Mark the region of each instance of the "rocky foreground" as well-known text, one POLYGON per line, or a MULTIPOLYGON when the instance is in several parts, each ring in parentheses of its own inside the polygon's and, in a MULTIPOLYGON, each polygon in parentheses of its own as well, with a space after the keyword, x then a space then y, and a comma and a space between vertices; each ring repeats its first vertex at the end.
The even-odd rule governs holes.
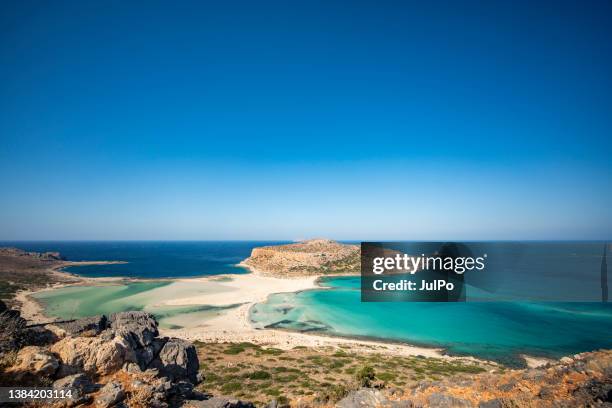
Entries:
POLYGON ((252 404, 213 397, 193 389, 201 380, 198 356, 193 344, 177 338, 160 337, 156 320, 152 315, 144 312, 125 312, 70 321, 28 327, 17 311, 7 310, 4 304, 0 304, 0 386, 21 386, 52 387, 58 390, 72 390, 72 399, 57 403, 56 406, 92 406, 104 408, 117 406, 140 407, 221 407, 225 406, 248 407, 252 404))
POLYGON ((314 239, 293 244, 274 246, 266 246, 253 249, 250 257, 244 260, 241 264, 261 274, 279 277, 291 277, 334 274, 356 274, 360 272, 360 246, 343 244, 331 240, 321 239, 314 239))

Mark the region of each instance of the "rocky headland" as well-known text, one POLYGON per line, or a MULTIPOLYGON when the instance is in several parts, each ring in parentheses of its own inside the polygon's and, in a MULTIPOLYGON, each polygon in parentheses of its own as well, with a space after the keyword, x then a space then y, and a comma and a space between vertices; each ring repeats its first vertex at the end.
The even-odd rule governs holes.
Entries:
POLYGON ((342 274, 358 274, 360 270, 360 249, 358 245, 348 245, 325 239, 313 239, 292 244, 260 247, 253 249, 250 257, 243 261, 241 265, 247 267, 255 272, 265 275, 281 277, 297 277, 317 275, 342 274))
POLYGON ((62 271, 64 267, 72 266, 125 263, 121 261, 69 261, 58 252, 32 252, 10 247, 0 247, 0 299, 10 306, 17 306, 19 302, 14 297, 20 292, 33 291, 55 285, 75 284, 88 280, 62 271))

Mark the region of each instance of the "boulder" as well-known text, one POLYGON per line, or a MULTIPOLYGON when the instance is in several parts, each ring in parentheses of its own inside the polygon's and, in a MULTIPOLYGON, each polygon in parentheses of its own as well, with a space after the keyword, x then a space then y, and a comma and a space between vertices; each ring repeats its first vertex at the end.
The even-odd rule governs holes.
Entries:
POLYGON ((19 376, 27 375, 38 376, 51 376, 55 373, 59 366, 59 361, 54 355, 43 347, 35 346, 28 346, 23 348, 18 352, 14 366, 9 370, 19 376))
POLYGON ((125 398, 125 393, 122 385, 119 382, 113 381, 108 383, 101 389, 99 393, 95 399, 95 403, 96 407, 105 408, 111 407, 120 402, 125 398))
POLYGON ((428 401, 429 405, 433 407, 448 408, 470 408, 474 406, 470 401, 462 399, 449 395, 439 392, 434 392, 429 396, 428 401))
POLYGON ((337 408, 373 408, 381 406, 387 401, 384 395, 378 390, 366 388, 362 388, 351 392, 344 398, 339 401, 336 405, 337 408))
POLYGON ((71 407, 82 404, 87 403, 91 401, 91 396, 87 395, 88 393, 95 392, 98 388, 85 374, 81 373, 79 374, 71 375, 58 380, 53 383, 53 388, 58 390, 62 389, 66 390, 70 389, 72 393, 71 398, 63 401, 57 405, 64 407, 71 407))
POLYGON ((195 347, 190 342, 176 338, 170 338, 165 343, 159 352, 156 359, 152 362, 151 366, 159 369, 160 373, 174 381, 187 380, 193 383, 197 383, 198 377, 199 361, 195 347))
POLYGON ((123 312, 111 314, 109 318, 110 328, 117 334, 121 334, 132 343, 132 348, 136 349, 151 345, 154 340, 158 335, 158 323, 152 314, 139 311, 133 311, 129 312, 123 312))
POLYGON ((84 394, 90 393, 96 391, 98 387, 83 373, 79 373, 65 377, 55 381, 53 384, 53 389, 74 389, 78 390, 84 394))
POLYGON ((54 344, 51 348, 51 351, 59 356, 61 363, 58 376, 64 376, 84 371, 91 374, 105 375, 110 374, 118 370, 127 362, 131 362, 135 361, 135 357, 134 352, 127 341, 120 336, 116 336, 109 339, 102 336, 96 337, 67 337, 54 344))
MULTIPOLYGON (((135 353, 136 359, 137 364, 141 370, 146 370, 151 364, 156 357, 157 357, 164 346, 168 338, 155 338, 149 345, 142 347, 138 347, 134 349, 135 353)), ((130 337, 128 336, 126 341, 130 341, 130 337)))

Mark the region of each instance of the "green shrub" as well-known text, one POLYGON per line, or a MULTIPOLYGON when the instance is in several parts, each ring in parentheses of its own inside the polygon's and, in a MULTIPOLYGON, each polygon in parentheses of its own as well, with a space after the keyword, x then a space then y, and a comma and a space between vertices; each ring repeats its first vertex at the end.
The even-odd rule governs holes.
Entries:
POLYGON ((386 382, 394 380, 396 377, 396 375, 392 373, 386 372, 382 372, 384 373, 377 374, 376 377, 381 380, 386 382))
POLYGON ((247 374, 246 377, 253 380, 266 380, 271 378, 271 374, 269 372, 261 370, 258 370, 247 374))
POLYGON ((317 398, 319 402, 326 403, 333 403, 338 401, 345 397, 348 394, 349 390, 347 387, 341 384, 335 384, 330 386, 324 391, 320 394, 319 394, 317 398))
POLYGON ((226 393, 233 393, 241 389, 242 385, 241 383, 237 382, 229 382, 224 384, 221 388, 222 391, 226 393))
POLYGON ((369 366, 363 366, 357 371, 356 376, 357 381, 361 387, 370 387, 372 382, 375 378, 375 372, 373 367, 369 366))

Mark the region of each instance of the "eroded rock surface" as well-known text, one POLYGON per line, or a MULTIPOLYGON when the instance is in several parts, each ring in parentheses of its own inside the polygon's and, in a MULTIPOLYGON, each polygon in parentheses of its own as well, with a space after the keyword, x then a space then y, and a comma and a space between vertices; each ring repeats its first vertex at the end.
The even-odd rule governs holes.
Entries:
POLYGON ((11 372, 18 376, 29 375, 48 377, 53 376, 59 367, 59 362, 56 356, 45 348, 37 346, 28 346, 23 348, 18 352, 15 363, 9 372, 11 372))

